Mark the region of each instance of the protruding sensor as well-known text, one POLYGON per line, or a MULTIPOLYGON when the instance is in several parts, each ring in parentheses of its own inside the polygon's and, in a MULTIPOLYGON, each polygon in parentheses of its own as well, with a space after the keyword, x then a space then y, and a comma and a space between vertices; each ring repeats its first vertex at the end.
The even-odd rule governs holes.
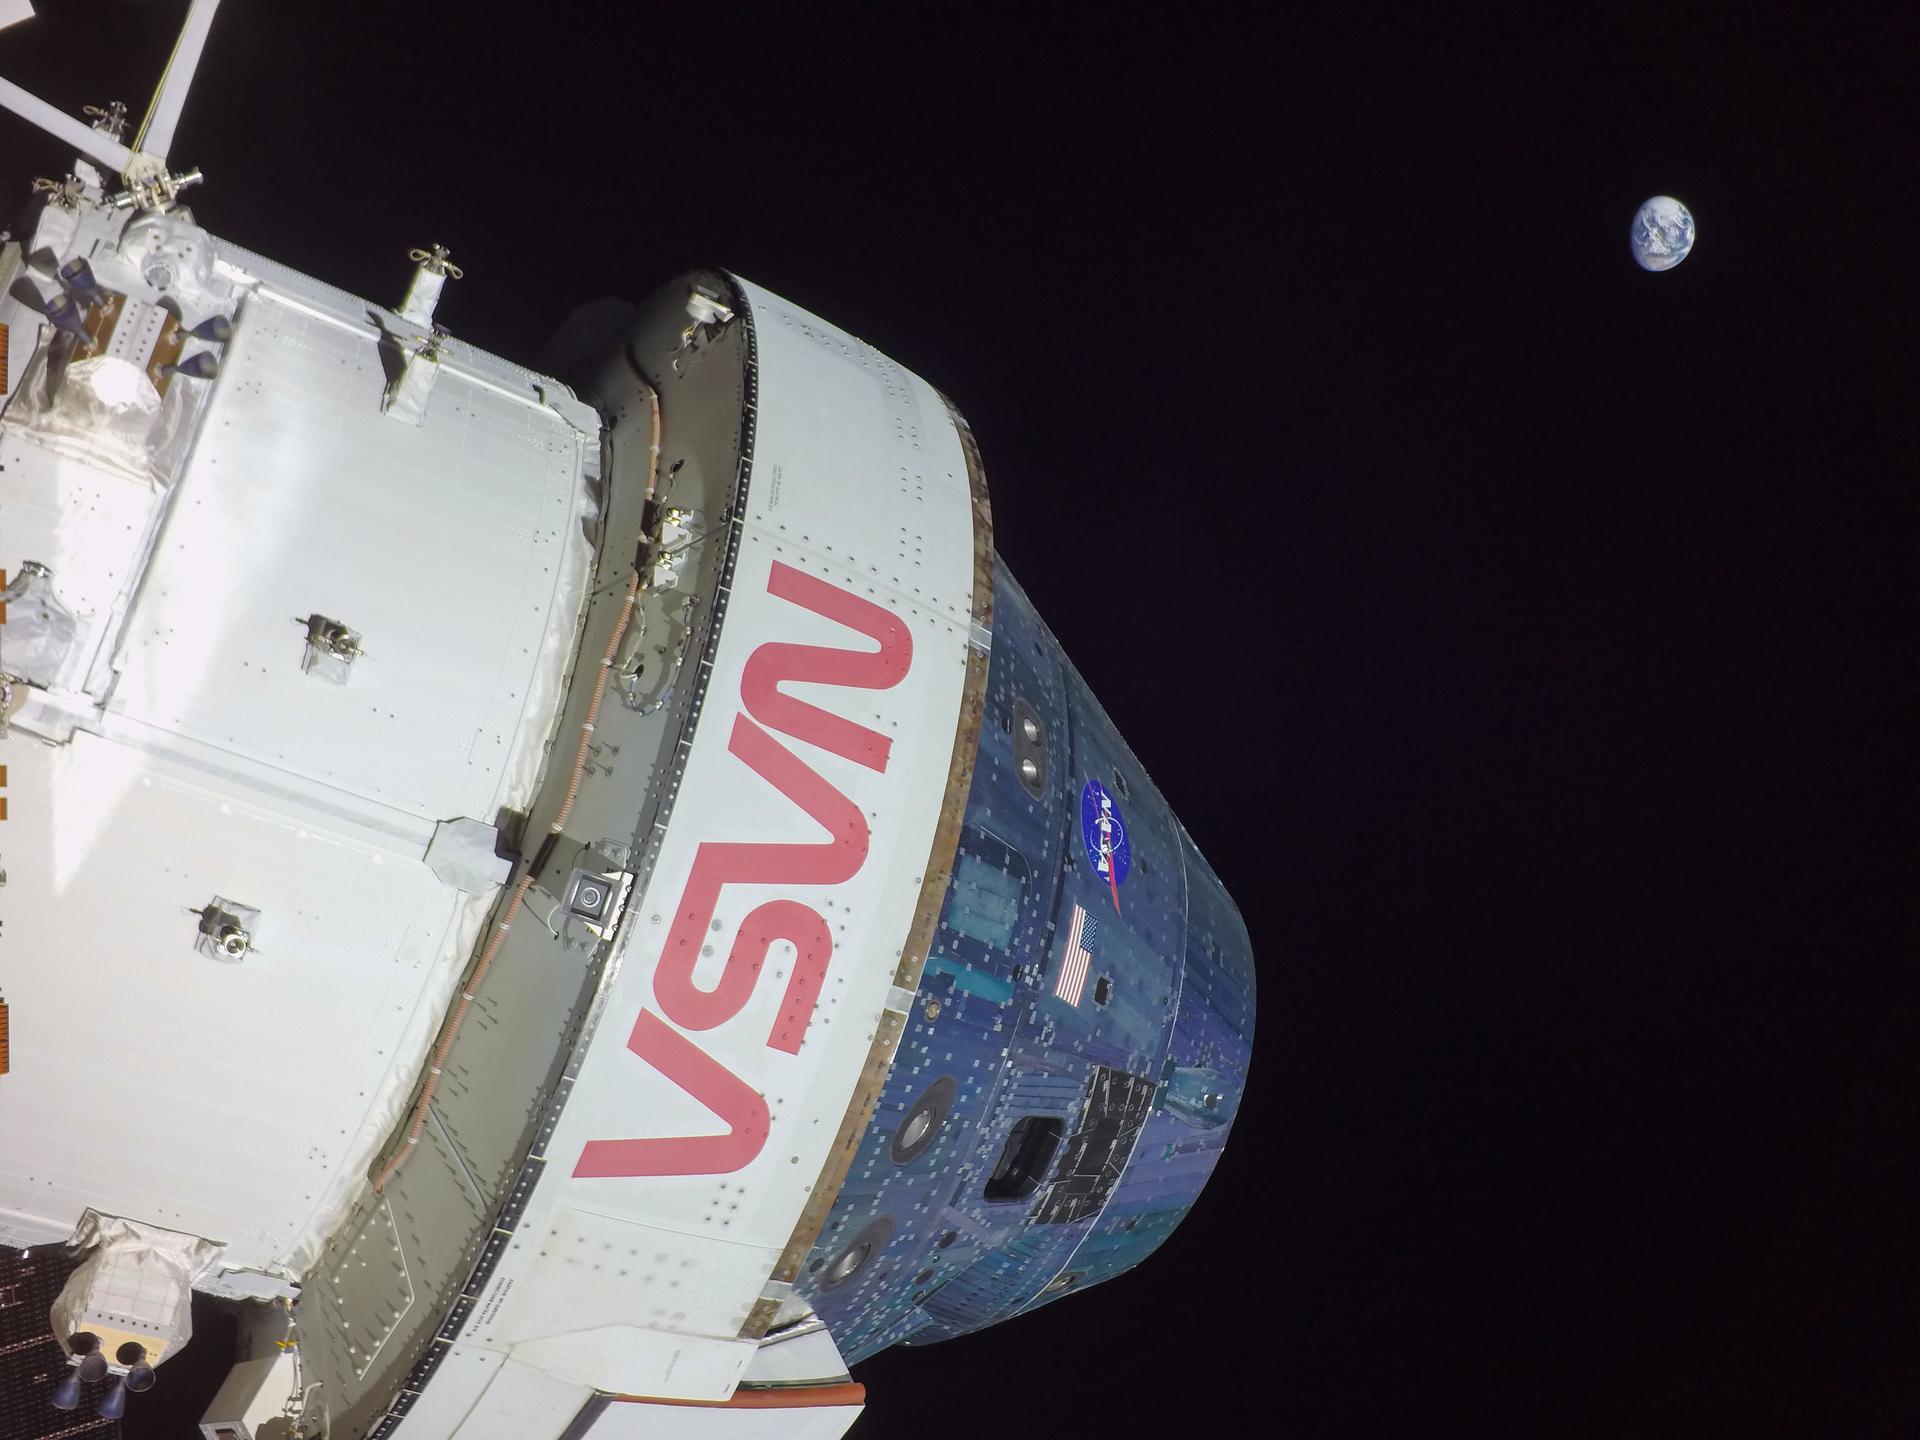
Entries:
POLYGON ((107 297, 99 286, 89 263, 84 257, 77 256, 60 266, 58 273, 59 279, 68 291, 83 305, 105 304, 107 297))
POLYGON ((198 351, 179 363, 162 366, 162 373, 183 375, 195 379, 211 380, 218 372, 218 360, 210 351, 198 351))

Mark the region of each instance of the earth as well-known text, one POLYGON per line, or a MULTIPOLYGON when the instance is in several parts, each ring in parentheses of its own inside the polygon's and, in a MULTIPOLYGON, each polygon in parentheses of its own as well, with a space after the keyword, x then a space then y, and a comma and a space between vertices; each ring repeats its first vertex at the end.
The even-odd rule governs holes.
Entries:
POLYGON ((1679 264, 1690 253, 1696 234, 1694 220, 1685 205, 1671 196, 1654 196, 1643 203, 1636 214, 1631 228, 1630 241, 1634 257, 1640 266, 1649 271, 1665 271, 1679 264))

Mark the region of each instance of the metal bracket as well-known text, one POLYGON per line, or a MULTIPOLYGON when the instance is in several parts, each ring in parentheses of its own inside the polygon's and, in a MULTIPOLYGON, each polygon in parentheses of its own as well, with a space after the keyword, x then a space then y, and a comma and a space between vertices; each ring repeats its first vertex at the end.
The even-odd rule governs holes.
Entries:
POLYGON ((32 185, 33 193, 46 195, 48 204, 63 210, 75 210, 84 195, 84 185, 78 177, 70 173, 58 181, 45 178, 36 178, 32 185))
POLYGON ((301 667, 302 671, 335 684, 345 684, 353 661, 364 653, 361 634, 338 621, 315 612, 306 618, 295 617, 294 623, 304 626, 308 632, 301 667))
POLYGON ((257 931, 260 913, 257 909, 215 895, 205 907, 193 913, 200 917, 194 946, 197 952, 224 963, 238 963, 254 950, 254 936, 257 931))
POLYGON ((445 282, 449 279, 462 279, 465 271, 450 261, 448 248, 436 243, 429 250, 417 248, 409 250, 409 258, 417 267, 405 298, 396 313, 401 320, 424 329, 430 327, 445 282))
POLYGON ((123 102, 113 101, 106 107, 87 105, 82 107, 82 112, 92 123, 92 128, 100 131, 117 141, 124 139, 127 122, 127 107, 123 102))
POLYGON ((624 871, 603 872, 582 867, 574 870, 567 884, 563 905, 566 916, 565 938, 572 944, 582 943, 582 932, 596 943, 609 939, 619 925, 634 884, 634 874, 624 871))

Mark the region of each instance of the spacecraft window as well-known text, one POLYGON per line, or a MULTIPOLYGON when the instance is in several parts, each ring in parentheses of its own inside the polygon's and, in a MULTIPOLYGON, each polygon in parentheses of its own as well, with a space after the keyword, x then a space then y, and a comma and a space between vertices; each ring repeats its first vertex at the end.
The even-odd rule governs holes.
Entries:
POLYGON ((1024 697, 1017 695, 1013 698, 1010 713, 1002 719, 1012 735, 1012 750, 1015 769, 1021 785, 1035 800, 1044 800, 1047 792, 1048 750, 1046 730, 1036 711, 1024 697))
POLYGON ((1062 1120, 1049 1116, 1025 1116, 1012 1127, 999 1160, 985 1187, 984 1198, 989 1202, 1000 1203, 1024 1200, 1036 1191, 1050 1170, 1064 1132, 1062 1120))

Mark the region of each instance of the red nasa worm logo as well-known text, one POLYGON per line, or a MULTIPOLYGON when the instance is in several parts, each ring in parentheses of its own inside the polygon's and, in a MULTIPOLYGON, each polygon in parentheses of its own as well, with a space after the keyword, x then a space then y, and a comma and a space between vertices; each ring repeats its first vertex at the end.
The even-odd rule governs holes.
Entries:
POLYGON ((740 1170, 757 1156, 769 1135, 769 1113, 763 1097, 682 1031, 714 1030, 736 1017, 751 998, 772 945, 785 940, 798 952, 767 1047, 797 1054, 833 953, 830 927, 818 911, 798 900, 782 897, 761 903, 743 918, 719 979, 711 989, 702 988, 693 975, 722 894, 728 885, 832 885, 857 875, 868 854, 870 834, 861 809, 777 738, 776 731, 884 774, 890 759, 890 740, 870 729, 781 691, 782 683, 794 681, 873 690, 891 689, 907 676, 912 660, 911 634, 895 614, 838 586, 775 560, 768 582, 768 593, 859 632, 880 646, 873 652, 769 641, 758 646, 746 662, 728 750, 824 830, 830 838, 815 843, 700 842, 653 979, 656 1001, 665 1018, 643 1007, 627 1041, 628 1048, 709 1109, 727 1129, 708 1135, 591 1141, 586 1144, 572 1174, 584 1178, 717 1174, 740 1170))

